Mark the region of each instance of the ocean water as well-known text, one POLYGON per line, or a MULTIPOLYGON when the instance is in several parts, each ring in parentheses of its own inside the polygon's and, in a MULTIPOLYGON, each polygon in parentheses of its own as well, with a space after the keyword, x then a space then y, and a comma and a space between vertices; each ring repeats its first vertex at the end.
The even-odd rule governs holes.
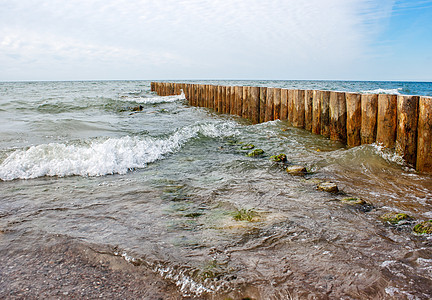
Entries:
MULTIPOLYGON (((147 268, 159 275, 161 281, 174 282, 184 296, 223 298, 227 296, 268 298, 305 297, 398 298, 425 299, 432 297, 432 237, 414 234, 411 229, 415 223, 432 218, 432 177, 415 172, 390 150, 372 144, 352 148, 291 126, 288 122, 274 121, 255 125, 236 116, 218 114, 208 109, 189 106, 184 95, 158 96, 150 91, 150 81, 87 81, 83 82, 0 82, 0 250, 30 249, 34 240, 59 236, 86 243, 112 247, 111 255, 121 257, 138 268, 147 268), (405 212, 415 219, 398 227, 381 221, 379 216, 390 211, 405 212), (342 191, 338 194, 329 194, 316 189, 319 181, 334 181, 342 191), (301 177, 286 174, 284 167, 296 164, 305 165, 309 173, 301 177), (264 150, 264 156, 248 157, 247 143, 264 150), (360 197, 367 205, 350 205, 340 200, 347 197, 360 197), (269 157, 284 152, 289 160, 285 164, 273 162, 269 157), (241 220, 241 212, 250 216, 241 220)), ((432 96, 432 83, 397 82, 289 81, 205 81, 209 84, 264 86, 432 96)))

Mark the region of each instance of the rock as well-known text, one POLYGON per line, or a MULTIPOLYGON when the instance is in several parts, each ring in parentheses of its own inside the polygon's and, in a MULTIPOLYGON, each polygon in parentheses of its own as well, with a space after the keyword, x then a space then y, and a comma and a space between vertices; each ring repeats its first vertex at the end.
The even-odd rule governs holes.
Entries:
POLYGON ((363 205, 368 204, 365 201, 359 198, 355 197, 347 197, 342 199, 341 202, 351 205, 363 205))
POLYGON ((134 111, 142 111, 143 110, 143 106, 141 105, 137 106, 136 106, 131 109, 134 111))
POLYGON ((282 153, 282 154, 271 156, 270 159, 276 162, 283 162, 287 161, 287 159, 286 155, 282 153))
POLYGON ((250 157, 255 157, 260 156, 265 153, 264 152, 262 149, 256 149, 252 151, 248 154, 246 155, 250 157))
POLYGON ((385 214, 380 217, 382 220, 387 222, 393 225, 401 225, 406 223, 412 220, 413 218, 406 214, 404 213, 390 212, 385 214))
POLYGON ((416 225, 415 226, 413 229, 414 232, 420 234, 432 234, 432 220, 427 220, 429 221, 424 221, 416 225))
POLYGON ((299 165, 295 165, 287 167, 286 172, 292 175, 303 175, 307 173, 307 169, 303 166, 299 165))
POLYGON ((317 186, 318 190, 320 190, 332 193, 337 193, 339 190, 336 184, 332 182, 322 182, 317 186))

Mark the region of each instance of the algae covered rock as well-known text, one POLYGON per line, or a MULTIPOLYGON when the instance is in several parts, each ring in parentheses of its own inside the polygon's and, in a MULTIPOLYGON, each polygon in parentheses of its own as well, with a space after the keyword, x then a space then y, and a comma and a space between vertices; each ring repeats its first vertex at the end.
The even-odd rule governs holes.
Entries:
POLYGON ((331 182, 321 182, 317 187, 318 190, 320 190, 332 193, 337 193, 339 191, 338 187, 335 183, 331 182))
POLYGON ((284 154, 282 153, 278 155, 274 155, 270 157, 270 159, 276 162, 286 162, 287 160, 287 156, 284 154))
POLYGON ((259 218, 258 214, 255 210, 251 209, 239 209, 241 210, 237 210, 233 215, 233 219, 236 221, 243 221, 254 222, 259 220, 259 218))
POLYGON ((286 172, 292 175, 303 175, 307 173, 307 169, 304 166, 298 165, 287 166, 286 172))
POLYGON ((340 201, 343 203, 351 205, 363 205, 367 204, 364 200, 356 197, 346 197, 348 198, 344 198, 340 201))
POLYGON ((432 220, 427 220, 429 221, 424 221, 420 223, 417 224, 413 229, 414 232, 420 234, 432 234, 432 220))
POLYGON ((404 213, 390 212, 385 214, 380 217, 382 220, 387 222, 393 225, 401 225, 408 222, 412 220, 413 218, 406 214, 404 213))
POLYGON ((264 151, 261 149, 256 149, 247 154, 247 156, 251 157, 255 157, 260 156, 264 154, 264 151))

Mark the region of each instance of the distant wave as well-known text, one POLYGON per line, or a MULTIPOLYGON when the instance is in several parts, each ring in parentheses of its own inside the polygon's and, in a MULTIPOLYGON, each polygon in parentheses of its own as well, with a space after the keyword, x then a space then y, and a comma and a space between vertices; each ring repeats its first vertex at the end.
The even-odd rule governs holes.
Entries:
POLYGON ((164 103, 175 102, 181 100, 185 100, 186 98, 184 93, 183 90, 182 90, 180 95, 161 96, 151 97, 125 97, 121 98, 121 100, 126 101, 133 101, 142 104, 153 104, 164 103))
POLYGON ((388 94, 401 95, 401 90, 402 92, 403 88, 385 89, 379 88, 378 89, 362 91, 362 93, 377 94, 388 94))
POLYGON ((214 138, 238 134, 234 127, 236 123, 224 122, 217 123, 197 124, 179 129, 166 138, 145 137, 147 138, 126 136, 119 138, 109 138, 102 140, 98 139, 74 144, 52 143, 33 146, 27 149, 17 150, 10 154, 0 165, 0 179, 4 181, 19 179, 27 179, 48 176, 57 176, 62 177, 75 175, 84 176, 101 176, 111 174, 124 174, 131 170, 138 168, 144 168, 147 164, 163 158, 165 155, 176 152, 186 143, 200 134, 205 136, 214 138))

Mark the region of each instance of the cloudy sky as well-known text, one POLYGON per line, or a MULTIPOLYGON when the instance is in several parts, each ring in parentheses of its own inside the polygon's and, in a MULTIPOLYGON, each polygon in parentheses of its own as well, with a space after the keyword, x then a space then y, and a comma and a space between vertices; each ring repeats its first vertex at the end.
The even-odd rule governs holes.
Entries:
POLYGON ((414 0, 243 0, 0 0, 0 81, 32 80, 153 79, 287 79, 386 80, 407 80, 432 81, 432 1, 414 0))

